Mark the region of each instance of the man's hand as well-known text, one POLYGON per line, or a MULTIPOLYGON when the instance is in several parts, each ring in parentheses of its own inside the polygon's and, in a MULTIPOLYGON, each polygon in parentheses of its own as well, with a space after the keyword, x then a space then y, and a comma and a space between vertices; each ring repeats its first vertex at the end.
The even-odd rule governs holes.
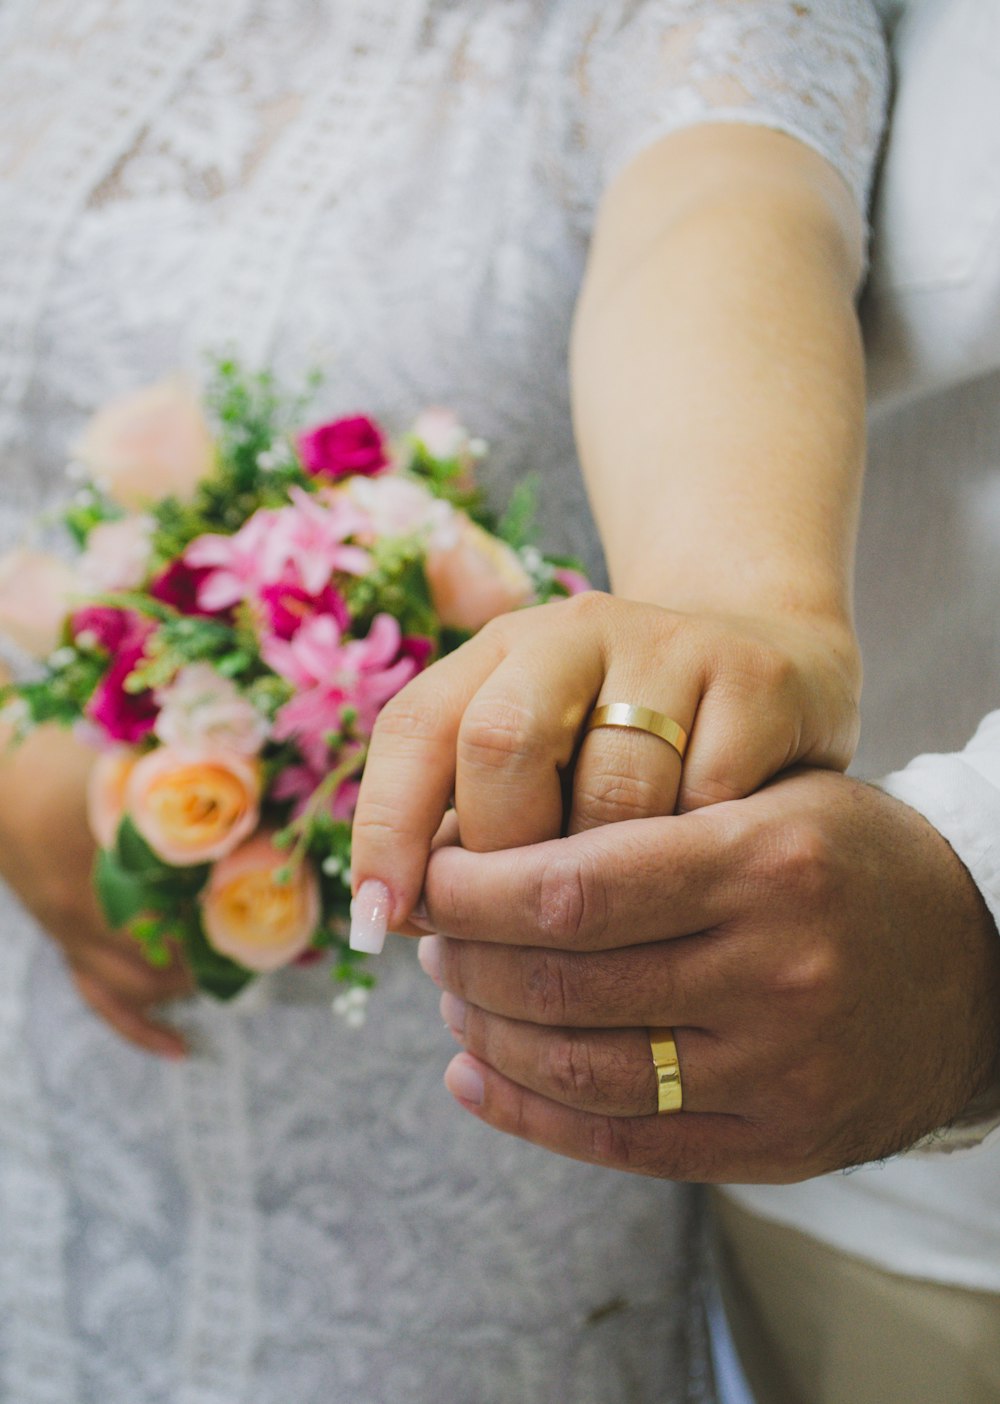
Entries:
POLYGON ((442 1013, 467 1050, 453 1061, 445 1080, 464 1106, 493 1126, 569 1156, 664 1178, 719 1182, 786 1182, 890 1155, 955 1117, 996 1076, 1000 1052, 1000 938, 971 878, 950 847, 916 812, 871 787, 827 772, 804 771, 777 781, 754 796, 680 816, 623 822, 525 849, 483 854, 442 847, 430 859, 425 892, 430 923, 441 933, 422 943, 421 960, 443 987, 442 1013), (683 1080, 684 1111, 658 1117, 647 1026, 674 1027, 683 1080))

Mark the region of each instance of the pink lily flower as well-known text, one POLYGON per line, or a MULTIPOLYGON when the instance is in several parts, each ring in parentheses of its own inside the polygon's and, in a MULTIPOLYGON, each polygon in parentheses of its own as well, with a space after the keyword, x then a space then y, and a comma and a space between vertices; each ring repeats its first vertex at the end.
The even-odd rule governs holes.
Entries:
POLYGON ((262 556, 279 512, 259 509, 234 535, 207 534, 197 538, 187 547, 183 559, 188 566, 197 568, 211 567, 211 572, 198 587, 197 602, 202 611, 216 613, 229 608, 254 594, 259 585, 266 583, 262 577, 262 556))
POLYGON ((264 544, 264 567, 267 584, 280 580, 290 566, 295 568, 306 592, 317 596, 336 571, 354 575, 364 575, 370 567, 370 553, 359 547, 345 544, 346 540, 368 527, 367 518, 348 501, 340 498, 322 503, 301 488, 291 488, 290 495, 293 505, 280 510, 264 544))
POLYGON ((306 621, 291 640, 266 639, 261 649, 265 662, 298 689, 297 695, 282 707, 276 716, 273 734, 276 740, 295 739, 309 763, 319 770, 327 768, 328 734, 342 730, 345 712, 353 711, 355 729, 362 735, 370 734, 380 708, 421 670, 421 658, 407 649, 397 620, 384 613, 374 619, 367 638, 345 641, 336 620, 330 615, 320 615, 306 621))

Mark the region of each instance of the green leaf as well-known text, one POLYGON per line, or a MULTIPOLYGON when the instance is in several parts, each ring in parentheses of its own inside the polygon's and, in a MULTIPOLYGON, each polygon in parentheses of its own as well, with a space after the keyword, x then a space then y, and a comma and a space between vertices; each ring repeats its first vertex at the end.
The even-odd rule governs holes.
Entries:
POLYGON ((257 976, 214 950, 207 941, 198 918, 196 914, 184 925, 183 938, 185 951, 198 987, 221 1001, 231 1000, 257 976))
POLYGON ((126 872, 133 875, 142 875, 147 882, 168 879, 174 872, 150 847, 128 816, 124 816, 120 822, 116 837, 115 856, 118 864, 126 872))
POLYGON ((149 894, 147 885, 142 878, 123 869, 117 861, 113 853, 107 850, 99 850, 95 861, 94 872, 94 883, 96 892, 106 919, 113 928, 120 928, 149 908, 149 894))
POLYGON ((521 481, 514 490, 509 503, 497 527, 497 535, 515 550, 532 543, 534 536, 534 519, 537 511, 538 493, 537 480, 528 478, 521 481))

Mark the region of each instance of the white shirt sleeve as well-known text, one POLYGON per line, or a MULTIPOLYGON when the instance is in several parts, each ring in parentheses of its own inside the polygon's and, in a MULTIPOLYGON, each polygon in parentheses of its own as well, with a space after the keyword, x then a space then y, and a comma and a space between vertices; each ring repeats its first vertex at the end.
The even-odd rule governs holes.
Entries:
MULTIPOLYGON (((963 751, 953 754, 926 754, 879 782, 880 788, 918 811, 941 833, 971 874, 1000 932, 1000 710, 989 713, 963 751)), ((1000 1090, 994 1088, 979 1098, 953 1125, 934 1132, 912 1148, 910 1153, 949 1152, 974 1148, 1000 1126, 1000 1090)))
POLYGON ((952 754, 931 754, 918 757, 902 770, 889 775, 879 782, 881 788, 918 811, 944 836, 971 874, 1000 930, 1000 710, 989 713, 963 751, 952 754))

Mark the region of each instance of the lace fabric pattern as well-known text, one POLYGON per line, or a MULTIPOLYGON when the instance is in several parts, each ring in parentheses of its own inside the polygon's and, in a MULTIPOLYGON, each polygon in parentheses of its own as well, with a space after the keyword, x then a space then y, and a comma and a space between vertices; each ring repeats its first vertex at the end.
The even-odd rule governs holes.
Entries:
MULTIPOLYGON (((543 529, 552 548, 582 551, 599 580, 600 556, 575 464, 564 366, 570 319, 600 191, 636 150, 672 129, 705 119, 757 121, 788 131, 823 152, 863 201, 884 99, 884 61, 875 21, 864 0, 495 0, 219 0, 0 0, 0 452, 4 476, 0 542, 12 542, 62 486, 66 446, 97 403, 178 367, 202 373, 210 353, 231 348, 298 384, 316 366, 326 372, 316 415, 364 408, 399 426, 426 403, 447 402, 494 445, 488 486, 501 498, 526 471, 538 475, 543 529)), ((78 1004, 55 952, 8 901, 0 1007, 0 1395, 23 1404, 236 1404, 546 1400, 672 1404, 711 1396, 690 1315, 691 1198, 687 1190, 577 1166, 490 1132, 454 1108, 439 1082, 449 1051, 430 988, 403 942, 385 960, 367 1028, 348 1032, 319 1004, 276 1001, 255 1013, 196 1003, 180 1011, 197 1053, 187 1067, 162 1067, 121 1045, 78 1004)))

